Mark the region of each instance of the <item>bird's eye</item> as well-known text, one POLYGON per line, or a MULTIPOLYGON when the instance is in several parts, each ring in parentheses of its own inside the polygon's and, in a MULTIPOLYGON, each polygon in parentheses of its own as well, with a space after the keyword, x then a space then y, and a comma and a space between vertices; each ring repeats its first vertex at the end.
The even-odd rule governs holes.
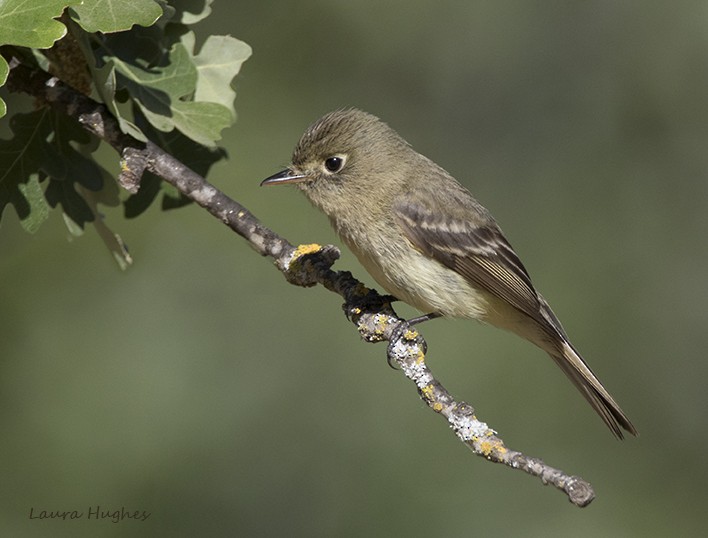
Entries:
POLYGON ((331 156, 324 161, 324 165, 327 171, 333 173, 337 172, 341 170, 344 164, 344 158, 340 156, 331 156))

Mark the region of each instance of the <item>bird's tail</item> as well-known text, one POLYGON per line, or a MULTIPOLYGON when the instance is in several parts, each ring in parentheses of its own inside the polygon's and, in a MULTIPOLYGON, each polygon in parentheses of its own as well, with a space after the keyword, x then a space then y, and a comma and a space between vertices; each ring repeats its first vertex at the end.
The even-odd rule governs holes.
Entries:
POLYGON ((612 431, 618 439, 623 439, 623 429, 636 436, 638 432, 626 415, 583 360, 579 353, 565 340, 557 353, 550 353, 554 360, 612 431))

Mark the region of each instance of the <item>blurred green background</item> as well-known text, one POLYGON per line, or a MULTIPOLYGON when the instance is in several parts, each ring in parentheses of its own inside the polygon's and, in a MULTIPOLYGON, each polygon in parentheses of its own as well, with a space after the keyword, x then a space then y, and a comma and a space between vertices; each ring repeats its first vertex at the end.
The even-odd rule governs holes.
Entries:
MULTIPOLYGON (((234 234, 197 207, 124 221, 119 210, 108 211, 108 224, 127 241, 136 264, 121 274, 91 228, 82 239, 70 240, 58 214, 34 236, 24 234, 10 210, 0 230, 0 533, 4 536, 473 536, 700 536, 706 529, 708 289, 708 4, 700 2, 321 1, 281 2, 221 2, 198 28, 201 34, 230 33, 255 49, 237 80, 239 121, 223 138, 231 160, 216 167, 209 179, 293 243, 338 243, 327 222, 294 188, 259 189, 259 181, 285 165, 302 130, 323 112, 354 105, 381 116, 422 152, 456 175, 493 212, 577 346, 641 431, 641 437, 618 443, 544 353, 516 337, 471 322, 438 320, 421 327, 429 345, 428 361, 438 378, 457 396, 470 402, 511 446, 593 482, 598 498, 587 509, 574 508, 560 493, 527 476, 474 457, 417 397, 413 385, 386 365, 384 345, 363 344, 340 310, 341 299, 321 288, 296 289, 234 234), (29 510, 83 510, 94 507, 151 511, 148 521, 29 521, 29 510)), ((373 284, 349 253, 336 265, 373 284)))

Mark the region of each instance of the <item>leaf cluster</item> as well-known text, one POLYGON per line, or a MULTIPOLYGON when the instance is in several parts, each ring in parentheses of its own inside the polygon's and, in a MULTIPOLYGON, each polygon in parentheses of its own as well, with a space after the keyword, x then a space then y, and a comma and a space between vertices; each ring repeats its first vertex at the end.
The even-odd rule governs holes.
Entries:
MULTIPOLYGON (((5 0, 0 6, 0 86, 5 83, 12 62, 20 62, 44 69, 78 90, 103 103, 117 119, 122 131, 141 141, 150 140, 204 176, 213 164, 226 156, 225 151, 217 145, 222 131, 236 120, 232 81, 251 52, 250 46, 230 36, 209 36, 196 52, 196 37, 190 26, 210 15, 212 0, 31 0, 5 0)), ((102 144, 90 137, 72 120, 37 102, 24 104, 14 95, 9 113, 3 96, 6 89, 0 87, 0 117, 9 115, 10 137, 0 139, 0 220, 6 208, 12 205, 26 231, 36 232, 54 208, 60 208, 69 229, 76 234, 82 233, 87 222, 105 228, 98 205, 123 205, 127 218, 142 214, 162 192, 162 209, 184 206, 186 198, 147 172, 138 192, 122 199, 114 177, 95 160, 95 153, 102 144)), ((102 233, 122 266, 130 261, 119 237, 102 233)))

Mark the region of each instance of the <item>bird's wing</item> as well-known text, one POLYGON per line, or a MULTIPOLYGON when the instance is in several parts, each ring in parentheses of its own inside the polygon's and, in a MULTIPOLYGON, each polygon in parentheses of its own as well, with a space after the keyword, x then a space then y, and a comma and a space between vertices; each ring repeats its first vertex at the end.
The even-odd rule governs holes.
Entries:
POLYGON ((476 287, 504 300, 544 326, 540 300, 522 263, 494 221, 480 218, 466 208, 434 207, 433 198, 417 199, 407 196, 400 199, 393 205, 394 217, 411 243, 420 251, 460 274, 476 287))
POLYGON ((622 437, 622 428, 637 436, 637 431, 608 392, 568 341, 561 325, 544 299, 537 294, 523 265, 496 224, 481 206, 469 198, 454 197, 444 205, 434 193, 427 193, 427 197, 402 197, 393 205, 394 217, 406 236, 417 249, 463 276, 474 286, 484 290, 505 301, 534 320, 558 348, 554 350, 546 349, 618 438, 622 437))

